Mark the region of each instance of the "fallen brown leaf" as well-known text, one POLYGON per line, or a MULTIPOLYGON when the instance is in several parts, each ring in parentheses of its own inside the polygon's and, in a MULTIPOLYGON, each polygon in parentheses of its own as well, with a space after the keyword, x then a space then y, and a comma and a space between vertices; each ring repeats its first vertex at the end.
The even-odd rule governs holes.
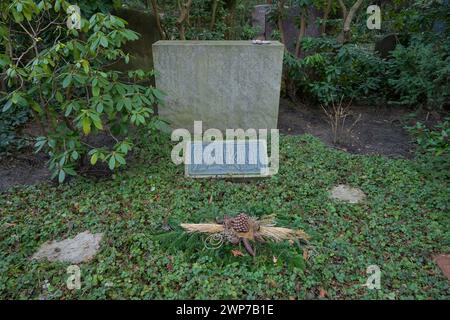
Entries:
POLYGON ((325 289, 321 288, 319 288, 319 297, 321 298, 325 298, 327 295, 327 291, 325 289))
POLYGON ((231 250, 232 255, 235 257, 240 256, 244 256, 244 254, 239 250, 231 250))
POLYGON ((14 227, 16 226, 16 223, 5 223, 4 226, 5 228, 14 227))
POLYGON ((306 250, 303 250, 303 258, 306 262, 308 260, 309 256, 308 250, 304 249, 306 250))

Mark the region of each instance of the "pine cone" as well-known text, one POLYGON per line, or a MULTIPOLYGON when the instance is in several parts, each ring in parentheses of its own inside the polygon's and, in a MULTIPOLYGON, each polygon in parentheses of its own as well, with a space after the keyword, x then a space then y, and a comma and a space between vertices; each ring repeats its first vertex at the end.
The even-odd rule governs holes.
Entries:
POLYGON ((231 224, 233 229, 237 232, 248 232, 249 230, 249 218, 245 213, 241 213, 234 218, 233 217, 231 224))

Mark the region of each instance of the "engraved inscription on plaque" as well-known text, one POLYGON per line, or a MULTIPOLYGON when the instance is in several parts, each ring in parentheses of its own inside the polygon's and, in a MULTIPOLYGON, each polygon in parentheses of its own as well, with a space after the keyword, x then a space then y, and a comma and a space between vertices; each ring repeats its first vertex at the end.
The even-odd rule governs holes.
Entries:
POLYGON ((269 171, 268 168, 267 142, 262 140, 222 140, 210 142, 198 141, 191 141, 187 143, 185 158, 185 172, 186 176, 197 178, 206 177, 258 177, 267 176, 269 171))

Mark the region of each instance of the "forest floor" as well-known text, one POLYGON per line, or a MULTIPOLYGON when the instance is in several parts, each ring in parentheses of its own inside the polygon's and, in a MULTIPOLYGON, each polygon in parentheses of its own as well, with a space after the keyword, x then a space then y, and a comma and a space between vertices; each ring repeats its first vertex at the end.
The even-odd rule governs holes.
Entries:
POLYGON ((450 217, 448 213, 448 192, 444 175, 429 170, 428 164, 409 159, 394 159, 377 155, 357 155, 328 147, 316 137, 306 135, 283 135, 280 139, 280 169, 278 174, 269 178, 238 183, 221 179, 185 179, 183 166, 175 166, 170 159, 171 144, 168 139, 141 148, 128 168, 112 177, 95 179, 78 176, 63 184, 41 183, 34 186, 17 186, 0 195, 0 299, 41 299, 305 299, 450 299, 450 283, 434 261, 435 256, 450 253, 450 217), (185 234, 179 227, 180 223, 202 223, 240 212, 259 217, 275 214, 277 226, 303 230, 312 237, 306 243, 255 244, 256 258, 247 255, 244 248, 226 244, 214 249, 205 246, 203 236, 185 234), (68 263, 29 259, 45 242, 70 238, 85 231, 103 234, 99 250, 93 259, 81 264, 81 290, 69 290, 66 285, 68 263), (330 190, 341 183, 364 191, 366 197, 361 203, 347 203, 330 198, 330 190), (381 271, 381 290, 370 290, 365 285, 368 278, 367 267, 377 265, 381 271))
MULTIPOLYGON (((411 110, 404 108, 399 108, 356 106, 351 107, 352 113, 347 120, 347 124, 351 125, 361 114, 361 117, 354 126, 353 130, 342 135, 337 143, 333 143, 330 126, 321 107, 296 104, 285 99, 280 100, 278 125, 281 133, 292 135, 310 134, 319 138, 327 145, 353 154, 382 155, 393 158, 412 158, 414 154, 414 147, 411 136, 404 127, 413 121, 410 116, 411 110)), ((0 192, 7 190, 10 186, 21 185, 30 185, 47 180, 51 177, 46 164, 47 158, 42 154, 35 155, 31 149, 3 160, 0 164, 0 192)), ((32 128, 27 128, 26 132, 31 135, 36 134, 36 130, 32 128)))

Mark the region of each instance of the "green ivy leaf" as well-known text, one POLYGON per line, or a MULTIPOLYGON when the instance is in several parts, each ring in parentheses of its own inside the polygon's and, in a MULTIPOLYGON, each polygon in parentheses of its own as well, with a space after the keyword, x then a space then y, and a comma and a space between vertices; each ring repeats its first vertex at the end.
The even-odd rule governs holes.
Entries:
POLYGON ((63 169, 62 168, 59 172, 58 178, 58 182, 61 183, 65 180, 65 173, 63 169))
POLYGON ((90 69, 89 62, 86 60, 82 60, 81 63, 83 67, 85 73, 88 74, 90 69))
POLYGON ((112 155, 109 160, 108 165, 110 170, 114 170, 116 163, 116 159, 114 155, 112 155))
POLYGON ((12 100, 8 100, 3 107, 2 111, 5 112, 10 109, 13 103, 13 101, 12 100))
POLYGON ((57 91, 55 95, 56 100, 60 103, 62 103, 64 99, 60 91, 57 91))
POLYGON ((91 122, 90 118, 86 117, 84 117, 82 121, 82 126, 84 134, 87 135, 90 133, 91 129, 91 122))
POLYGON ((108 39, 104 36, 103 35, 100 39, 100 43, 103 47, 107 48, 108 46, 108 39))
POLYGON ((122 165, 125 165, 126 164, 126 160, 125 159, 122 155, 118 154, 115 154, 115 157, 117 161, 118 162, 122 165))
POLYGON ((97 86, 93 86, 92 89, 92 93, 94 97, 98 97, 100 93, 100 88, 97 86))
POLYGON ((95 165, 97 163, 98 159, 98 153, 96 152, 93 154, 92 155, 90 161, 91 165, 95 165))
POLYGON ((62 86, 64 87, 62 88, 67 88, 71 83, 72 79, 72 75, 70 74, 68 75, 67 75, 63 81, 62 86))

